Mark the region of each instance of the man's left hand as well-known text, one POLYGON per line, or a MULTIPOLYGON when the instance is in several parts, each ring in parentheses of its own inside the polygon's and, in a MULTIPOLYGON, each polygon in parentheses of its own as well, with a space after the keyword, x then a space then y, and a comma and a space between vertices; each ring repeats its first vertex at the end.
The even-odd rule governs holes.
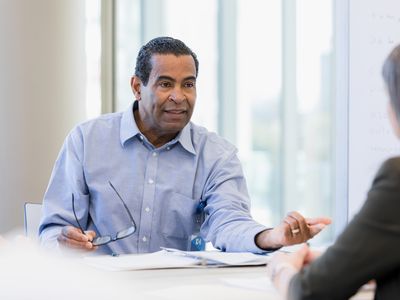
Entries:
POLYGON ((314 218, 304 218, 299 212, 290 212, 277 227, 272 229, 263 231, 257 235, 255 240, 258 247, 268 250, 277 249, 283 246, 298 244, 305 242, 313 237, 331 223, 331 219, 326 217, 314 218))

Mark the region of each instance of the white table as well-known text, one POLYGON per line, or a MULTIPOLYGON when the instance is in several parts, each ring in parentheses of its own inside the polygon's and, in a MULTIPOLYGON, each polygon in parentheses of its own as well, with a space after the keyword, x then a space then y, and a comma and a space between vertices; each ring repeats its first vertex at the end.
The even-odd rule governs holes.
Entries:
MULTIPOLYGON (((199 300, 211 300, 215 299, 230 300, 273 300, 277 300, 282 299, 270 282, 266 275, 265 267, 225 267, 223 268, 199 268, 177 269, 150 270, 118 272, 107 272, 106 276, 111 276, 121 282, 128 285, 132 296, 128 299, 165 300, 178 300, 182 299, 199 300)), ((373 299, 373 293, 370 291, 362 291, 352 298, 352 300, 369 300, 373 299)))
POLYGON ((260 299, 266 300, 273 299, 280 299, 278 294, 270 283, 266 276, 265 267, 226 267, 222 268, 198 268, 176 269, 150 270, 119 272, 110 272, 108 276, 116 277, 120 280, 125 282, 131 286, 132 294, 132 299, 147 299, 151 300, 160 299, 172 299, 177 300, 181 299, 200 300, 223 299, 236 300, 251 299, 255 300, 260 299))

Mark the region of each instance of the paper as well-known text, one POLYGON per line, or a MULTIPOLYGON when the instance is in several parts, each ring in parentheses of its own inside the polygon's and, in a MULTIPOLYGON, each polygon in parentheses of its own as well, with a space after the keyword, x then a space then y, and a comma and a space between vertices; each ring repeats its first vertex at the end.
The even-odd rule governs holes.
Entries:
POLYGON ((177 249, 169 248, 162 248, 165 250, 174 253, 179 253, 185 256, 199 259, 203 264, 212 264, 232 266, 258 265, 265 265, 269 261, 270 257, 266 255, 258 255, 253 253, 247 252, 233 252, 211 251, 182 251, 177 249))
POLYGON ((115 257, 107 255, 92 256, 84 258, 84 262, 88 265, 107 270, 114 271, 138 270, 149 269, 176 268, 191 267, 199 264, 197 260, 179 255, 175 255, 163 250, 157 252, 145 254, 130 254, 117 256, 115 257))
POLYGON ((263 255, 258 255, 251 253, 231 253, 216 251, 183 251, 175 249, 167 248, 157 252, 145 254, 133 254, 121 255, 116 257, 104 255, 85 257, 84 262, 89 265, 106 270, 119 271, 153 269, 176 268, 198 267, 206 265, 215 266, 235 266, 258 265, 265 265, 268 261, 270 257, 263 255))

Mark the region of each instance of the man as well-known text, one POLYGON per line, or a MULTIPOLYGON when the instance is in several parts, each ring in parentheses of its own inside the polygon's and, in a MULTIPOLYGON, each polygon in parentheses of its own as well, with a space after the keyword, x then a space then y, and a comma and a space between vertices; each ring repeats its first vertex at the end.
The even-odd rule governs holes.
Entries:
POLYGON ((49 246, 63 245, 68 247, 91 250, 103 253, 130 253, 158 251, 162 247, 172 247, 182 249, 203 249, 204 240, 212 242, 215 247, 227 251, 246 251, 259 252, 305 241, 317 234, 331 220, 324 218, 306 219, 296 212, 289 214, 279 226, 269 230, 252 219, 249 212, 249 199, 245 181, 235 147, 216 135, 190 122, 196 99, 196 81, 198 73, 198 61, 196 55, 180 40, 161 36, 152 40, 142 47, 138 55, 135 74, 131 80, 131 86, 136 99, 126 112, 105 115, 77 126, 67 137, 56 163, 43 204, 44 215, 39 229, 42 243, 49 246))

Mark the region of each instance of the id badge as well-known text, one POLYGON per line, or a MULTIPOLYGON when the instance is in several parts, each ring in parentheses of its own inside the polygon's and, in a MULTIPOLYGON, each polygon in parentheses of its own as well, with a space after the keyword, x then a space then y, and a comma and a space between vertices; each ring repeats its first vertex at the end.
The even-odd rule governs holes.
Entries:
POLYGON ((191 235, 190 240, 188 247, 188 251, 204 251, 205 249, 205 241, 201 236, 197 235, 191 235))

